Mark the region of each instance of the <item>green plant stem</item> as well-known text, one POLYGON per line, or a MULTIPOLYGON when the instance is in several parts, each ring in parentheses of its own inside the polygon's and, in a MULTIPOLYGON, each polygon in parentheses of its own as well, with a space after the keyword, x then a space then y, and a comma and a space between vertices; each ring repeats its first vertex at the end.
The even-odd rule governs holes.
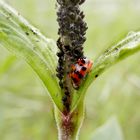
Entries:
POLYGON ((81 101, 73 112, 66 115, 61 112, 55 107, 54 114, 55 112, 55 117, 57 124, 58 132, 59 140, 78 140, 79 132, 83 122, 84 118, 84 110, 85 110, 84 106, 84 102, 82 100, 82 103, 81 101))

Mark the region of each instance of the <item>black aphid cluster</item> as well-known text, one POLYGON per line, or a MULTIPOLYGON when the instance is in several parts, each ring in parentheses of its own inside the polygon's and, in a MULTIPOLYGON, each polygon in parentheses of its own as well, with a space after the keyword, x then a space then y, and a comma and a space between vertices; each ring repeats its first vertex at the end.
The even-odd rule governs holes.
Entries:
MULTIPOLYGON (((59 26, 58 32, 59 38, 57 42, 57 45, 59 49, 59 51, 57 54, 58 58, 59 57, 57 69, 57 76, 59 79, 59 84, 61 88, 64 88, 65 94, 69 95, 68 87, 65 87, 65 81, 64 77, 65 73, 69 73, 70 72, 70 68, 69 69, 69 71, 65 69, 65 64, 68 60, 69 66, 70 67, 70 63, 71 64, 75 64, 78 59, 84 57, 83 50, 83 45, 86 40, 87 39, 83 36, 86 34, 87 26, 83 19, 85 17, 83 12, 81 10, 80 12, 79 6, 86 0, 57 0, 59 7, 57 14, 57 19, 59 26)), ((66 105, 65 96, 64 99, 63 99, 66 105)))
POLYGON ((64 75, 64 62, 65 64, 64 60, 64 56, 63 45, 60 39, 60 37, 57 41, 57 45, 59 49, 59 53, 58 51, 57 54, 58 58, 59 56, 58 65, 56 69, 57 73, 56 75, 59 79, 59 84, 62 89, 63 87, 63 82, 62 82, 64 75))

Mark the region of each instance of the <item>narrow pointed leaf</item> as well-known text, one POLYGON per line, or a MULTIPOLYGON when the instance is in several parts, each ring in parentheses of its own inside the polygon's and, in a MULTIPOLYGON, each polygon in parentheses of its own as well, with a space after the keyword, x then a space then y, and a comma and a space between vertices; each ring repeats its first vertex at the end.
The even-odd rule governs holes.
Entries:
POLYGON ((53 40, 45 38, 40 32, 28 23, 25 19, 21 17, 19 13, 6 4, 4 2, 0 1, 0 47, 2 46, 4 47, 17 56, 23 58, 33 69, 38 75, 45 85, 50 95, 57 107, 61 110, 62 108, 60 90, 55 74, 55 72, 57 61, 56 55, 55 55, 57 50, 56 46, 53 40))

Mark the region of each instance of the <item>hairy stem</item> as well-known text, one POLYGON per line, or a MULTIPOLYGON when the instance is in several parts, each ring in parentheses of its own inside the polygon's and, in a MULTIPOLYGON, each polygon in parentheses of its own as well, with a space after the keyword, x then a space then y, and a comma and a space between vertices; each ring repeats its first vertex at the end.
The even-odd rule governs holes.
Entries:
POLYGON ((62 113, 55 107, 55 117, 57 124, 59 139, 60 140, 78 140, 78 137, 79 133, 84 117, 84 102, 82 101, 73 112, 66 115, 62 113))

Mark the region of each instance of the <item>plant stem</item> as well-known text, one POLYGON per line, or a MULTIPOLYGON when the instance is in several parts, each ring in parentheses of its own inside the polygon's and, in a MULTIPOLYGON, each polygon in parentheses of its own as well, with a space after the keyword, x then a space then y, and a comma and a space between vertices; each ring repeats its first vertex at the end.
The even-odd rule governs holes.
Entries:
MULTIPOLYGON (((57 18, 58 23, 59 27, 58 32, 59 37, 57 41, 57 45, 59 49, 58 54, 57 52, 58 60, 58 64, 56 69, 57 73, 56 76, 58 77, 59 81, 60 88, 62 89, 62 97, 63 109, 65 112, 65 114, 69 114, 70 110, 71 112, 71 107, 72 99, 74 91, 74 87, 76 89, 73 85, 72 81, 75 79, 71 77, 70 74, 72 71, 72 65, 76 64, 77 62, 80 58, 84 58, 83 45, 86 40, 85 36, 87 28, 88 28, 86 23, 84 20, 85 15, 84 14, 80 9, 80 5, 86 0, 57 0, 58 5, 57 18)), ((79 80, 74 80, 77 81, 79 80)))
POLYGON ((83 101, 82 101, 73 112, 66 115, 65 114, 60 112, 55 105, 55 117, 57 124, 59 139, 60 140, 78 140, 78 137, 79 133, 84 117, 84 105, 83 101))

